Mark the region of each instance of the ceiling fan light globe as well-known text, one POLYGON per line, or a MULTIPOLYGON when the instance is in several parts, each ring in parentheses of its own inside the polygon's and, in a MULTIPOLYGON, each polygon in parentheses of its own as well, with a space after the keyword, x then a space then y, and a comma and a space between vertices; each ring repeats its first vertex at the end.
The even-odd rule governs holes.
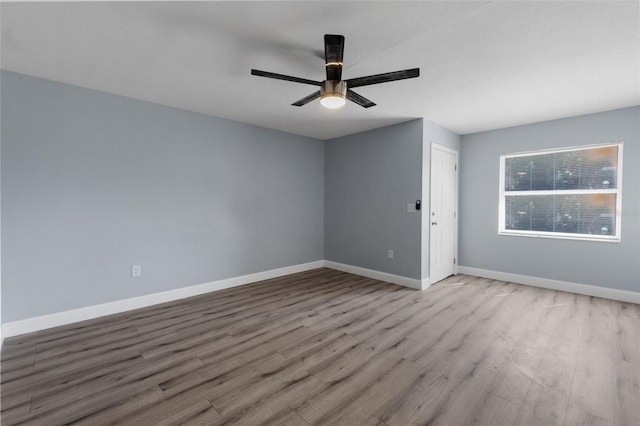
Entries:
POLYGON ((344 106, 346 102, 345 98, 337 94, 335 95, 327 95, 321 98, 320 102, 323 107, 330 109, 336 109, 340 108, 344 106))

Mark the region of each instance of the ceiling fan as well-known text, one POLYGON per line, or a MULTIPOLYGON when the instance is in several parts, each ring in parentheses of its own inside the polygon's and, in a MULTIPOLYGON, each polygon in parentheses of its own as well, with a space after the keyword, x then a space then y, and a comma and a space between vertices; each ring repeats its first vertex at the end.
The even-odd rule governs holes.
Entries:
POLYGON ((419 68, 416 68, 342 80, 344 42, 345 38, 341 35, 324 34, 326 79, 322 82, 254 69, 250 70, 252 75, 318 86, 319 90, 293 103, 292 106, 302 106, 318 98, 324 107, 332 109, 339 108, 346 104, 346 98, 365 108, 374 107, 375 103, 351 90, 353 88, 382 83, 419 77, 419 68))

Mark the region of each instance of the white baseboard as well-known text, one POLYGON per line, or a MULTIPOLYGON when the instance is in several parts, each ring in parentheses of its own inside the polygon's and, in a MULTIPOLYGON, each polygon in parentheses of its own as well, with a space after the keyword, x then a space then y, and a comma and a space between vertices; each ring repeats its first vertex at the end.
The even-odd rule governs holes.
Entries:
MULTIPOLYGON (((323 267, 383 281, 423 291, 430 286, 429 278, 420 280, 326 260, 312 262, 265 271, 152 294, 91 306, 5 323, 0 327, 0 339, 4 338, 72 323, 182 299, 202 294, 323 267)), ((574 293, 640 304, 640 293, 628 291, 509 273, 462 266, 458 266, 458 273, 574 293)))
POLYGON ((577 283, 556 280, 503 272, 463 266, 458 266, 458 273, 492 279, 522 284, 555 290, 580 294, 639 304, 640 304, 640 292, 635 292, 577 283))
POLYGON ((186 298, 214 291, 243 285, 264 280, 323 267, 325 262, 321 260, 313 262, 285 267, 226 279, 201 284, 132 298, 55 313, 1 324, 1 335, 3 339, 9 337, 104 316, 186 298))
POLYGON ((23 334, 127 311, 182 299, 215 291, 247 284, 291 274, 324 267, 354 274, 395 284, 419 290, 424 290, 430 286, 429 278, 420 280, 331 261, 320 260, 318 261, 255 273, 152 294, 96 305, 4 323, 0 328, 0 335, 2 339, 23 334))
POLYGON ((324 265, 325 267, 336 270, 383 281, 419 290, 423 290, 429 287, 429 280, 428 278, 421 280, 406 277, 360 267, 325 260, 324 265))

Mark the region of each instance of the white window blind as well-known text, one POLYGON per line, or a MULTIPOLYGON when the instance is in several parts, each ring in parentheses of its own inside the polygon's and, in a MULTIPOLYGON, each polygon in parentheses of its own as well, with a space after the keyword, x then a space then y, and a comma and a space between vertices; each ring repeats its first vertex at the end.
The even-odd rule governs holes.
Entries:
POLYGON ((503 155, 500 159, 500 180, 499 233, 504 234, 564 238, 575 238, 614 241, 620 240, 620 222, 618 213, 621 206, 621 193, 622 143, 503 155))

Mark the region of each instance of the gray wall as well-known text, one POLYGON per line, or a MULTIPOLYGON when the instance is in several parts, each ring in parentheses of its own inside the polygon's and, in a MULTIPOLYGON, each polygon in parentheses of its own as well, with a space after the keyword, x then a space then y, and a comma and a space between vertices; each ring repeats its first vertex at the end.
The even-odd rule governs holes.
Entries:
POLYGON ((471 267, 634 291, 640 291, 640 107, 625 109, 463 136, 461 152, 460 264, 471 267), (498 196, 499 158, 501 154, 541 149, 613 142, 623 141, 622 234, 620 243, 534 238, 498 235, 498 196))
POLYGON ((421 257, 422 267, 422 279, 429 278, 430 274, 429 269, 430 243, 430 178, 431 144, 437 144, 459 152, 461 139, 460 136, 446 129, 441 127, 429 120, 423 119, 423 152, 422 156, 423 160, 422 179, 422 197, 424 208, 422 216, 422 253, 421 257))
POLYGON ((297 136, 3 71, 1 75, 2 105, 2 322, 10 321, 323 259, 324 142, 297 136), (130 277, 132 264, 142 264, 142 277, 134 279, 130 277))
POLYGON ((316 260, 324 259, 417 279, 428 278, 428 210, 430 145, 434 142, 460 151, 460 232, 459 257, 461 265, 640 292, 640 107, 483 133, 461 137, 426 120, 416 120, 324 142, 3 71, 0 75, 1 105, 1 135, 2 323, 316 260), (497 235, 498 169, 500 154, 546 148, 612 142, 624 140, 622 243, 540 239, 497 235), (422 213, 406 213, 406 204, 420 198, 425 202, 422 213), (142 278, 130 277, 131 264, 142 264, 142 278), (394 249, 394 260, 387 259, 387 249, 394 249))
POLYGON ((421 278, 421 213, 407 213, 407 204, 421 198, 421 184, 423 120, 419 119, 404 123, 326 141, 325 152, 325 259, 333 261, 417 279, 421 278), (394 259, 387 259, 387 249, 394 249, 394 259))

